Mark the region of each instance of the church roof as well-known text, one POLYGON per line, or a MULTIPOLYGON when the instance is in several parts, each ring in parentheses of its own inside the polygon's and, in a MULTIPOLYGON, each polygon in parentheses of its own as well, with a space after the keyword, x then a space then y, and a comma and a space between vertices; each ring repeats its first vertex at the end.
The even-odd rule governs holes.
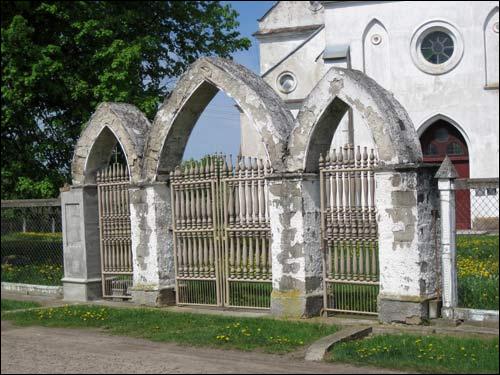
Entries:
POLYGON ((276 63, 276 64, 271 67, 265 72, 261 74, 261 78, 266 76, 272 71, 279 66, 291 56, 294 54, 299 50, 306 44, 322 30, 324 29, 324 25, 320 25, 316 31, 315 31, 307 38, 283 58, 276 63))
POLYGON ((259 22, 263 21, 272 11, 277 5, 278 5, 279 1, 275 1, 273 5, 266 11, 264 15, 257 20, 259 22))

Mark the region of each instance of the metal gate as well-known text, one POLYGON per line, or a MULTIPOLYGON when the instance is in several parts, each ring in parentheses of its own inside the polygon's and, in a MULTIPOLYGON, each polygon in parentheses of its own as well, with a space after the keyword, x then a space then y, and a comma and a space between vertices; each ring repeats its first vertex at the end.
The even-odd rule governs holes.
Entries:
POLYGON ((238 159, 234 168, 231 159, 221 155, 214 155, 195 162, 189 162, 185 165, 177 167, 171 174, 171 197, 173 218, 174 250, 176 273, 176 302, 180 305, 206 305, 265 309, 270 307, 270 295, 272 290, 271 271, 270 233, 266 176, 272 171, 268 163, 264 164, 261 159, 238 159))
POLYGON ((354 146, 347 145, 338 151, 334 149, 323 158, 322 154, 319 161, 321 205, 321 229, 323 257, 324 295, 324 306, 326 311, 377 315, 377 297, 379 290, 378 248, 376 214, 374 200, 375 194, 374 169, 377 162, 373 148, 369 153, 365 146, 362 153, 359 146, 354 151, 354 146))
POLYGON ((128 168, 115 162, 97 173, 97 180, 99 215, 99 225, 101 260, 102 285, 103 297, 109 297, 126 299, 131 298, 130 290, 133 279, 129 201, 129 181, 128 168))

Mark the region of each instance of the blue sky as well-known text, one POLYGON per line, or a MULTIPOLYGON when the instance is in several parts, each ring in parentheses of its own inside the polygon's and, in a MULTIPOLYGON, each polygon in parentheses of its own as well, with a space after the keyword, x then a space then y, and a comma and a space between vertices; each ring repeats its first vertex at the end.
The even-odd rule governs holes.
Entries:
MULTIPOLYGON (((239 152, 240 136, 239 114, 234 106, 234 102, 223 93, 219 92, 206 109, 198 121, 191 135, 184 154, 184 159, 198 159, 208 154, 219 152, 235 155, 239 152)), ((273 5, 275 1, 231 1, 222 3, 229 3, 239 14, 239 30, 242 36, 249 38, 253 44, 249 50, 233 53, 234 60, 259 74, 259 53, 258 42, 252 35, 258 28, 257 19, 264 15, 267 10, 273 5)))

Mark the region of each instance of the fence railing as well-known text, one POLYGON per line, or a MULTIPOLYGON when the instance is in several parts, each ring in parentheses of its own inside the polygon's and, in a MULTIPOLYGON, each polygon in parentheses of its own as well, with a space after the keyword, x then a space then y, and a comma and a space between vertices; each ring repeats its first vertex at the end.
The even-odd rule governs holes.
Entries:
POLYGON ((63 275, 63 245, 61 229, 61 212, 60 199, 1 200, 1 280, 7 282, 44 285, 61 285, 61 279, 63 275))

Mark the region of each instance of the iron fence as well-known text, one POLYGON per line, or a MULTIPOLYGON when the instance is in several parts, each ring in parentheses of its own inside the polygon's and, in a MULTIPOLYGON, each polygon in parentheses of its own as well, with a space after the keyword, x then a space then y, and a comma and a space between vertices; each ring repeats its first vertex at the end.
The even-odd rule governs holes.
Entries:
POLYGON ((193 161, 177 168, 171 175, 174 241, 174 251, 176 262, 177 304, 182 305, 192 304, 263 309, 270 309, 270 299, 272 288, 269 217, 266 176, 272 171, 269 164, 254 158, 238 158, 234 168, 232 158, 216 154, 205 158, 201 161, 193 161))
POLYGON ((45 285, 61 285, 61 279, 63 275, 63 247, 61 223, 61 208, 59 199, 39 199, 34 200, 1 200, 1 282, 10 282, 45 285))
POLYGON ((457 261, 458 289, 459 307, 499 310, 499 292, 498 288, 499 276, 499 186, 498 179, 460 179, 455 181, 456 217, 456 233, 457 261))
POLYGON ((379 288, 378 240, 376 218, 374 169, 377 163, 375 150, 347 144, 338 151, 334 150, 319 158, 321 209, 321 224, 324 276, 324 311, 377 315, 377 298, 379 288))

